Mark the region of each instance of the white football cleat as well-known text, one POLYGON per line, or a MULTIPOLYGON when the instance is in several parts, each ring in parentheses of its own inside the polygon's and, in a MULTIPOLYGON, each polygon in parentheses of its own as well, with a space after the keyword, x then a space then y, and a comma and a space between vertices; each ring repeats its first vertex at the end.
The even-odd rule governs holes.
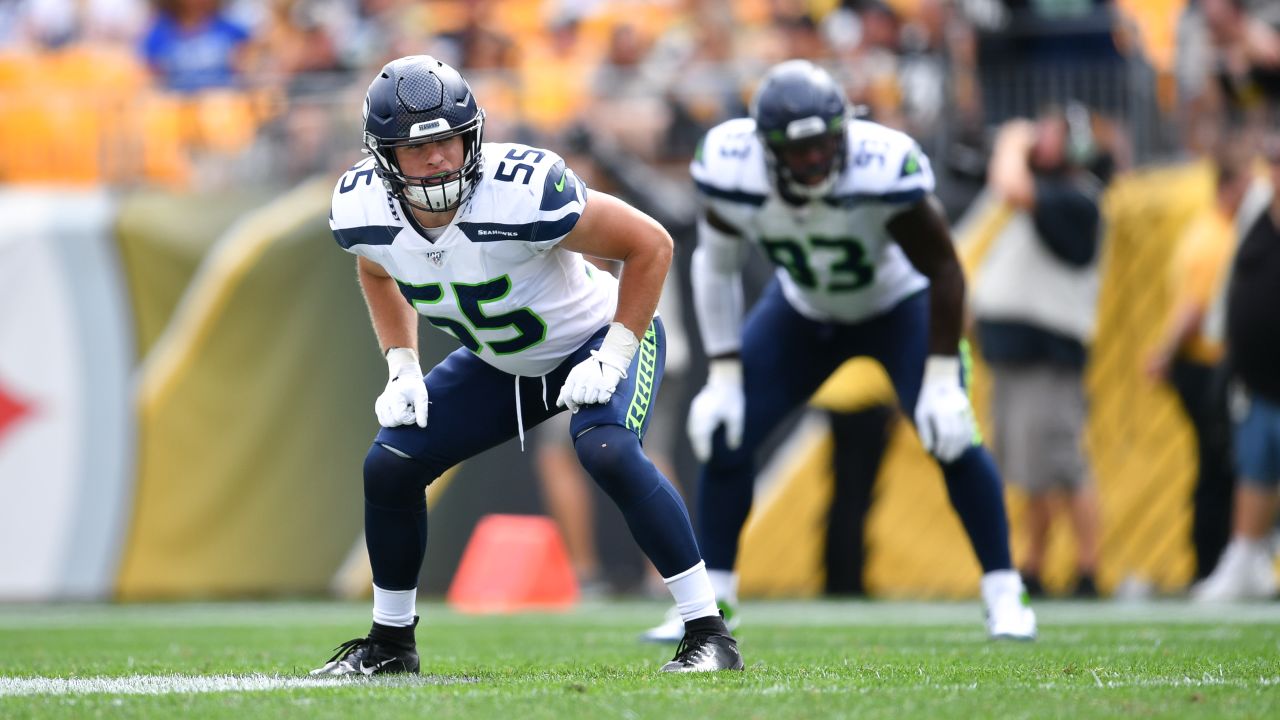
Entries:
POLYGON ((1272 556, 1265 544, 1240 540, 1231 540, 1213 572, 1190 589, 1190 596, 1194 601, 1206 603, 1269 599, 1275 596, 1277 587, 1272 556))
POLYGON ((1027 593, 1017 570, 1003 570, 986 573, 982 578, 982 594, 986 610, 986 626, 989 637, 994 640, 1007 639, 1025 641, 1035 640, 1037 633, 1036 617, 1030 606, 1027 593))
MULTIPOLYGON (((673 606, 667 612, 662 623, 653 627, 641 634, 640 639, 645 642, 662 643, 679 643, 685 636, 685 626, 677 608, 673 606)), ((729 630, 733 631, 738 627, 740 620, 736 606, 724 601, 718 601, 717 605, 729 630)))

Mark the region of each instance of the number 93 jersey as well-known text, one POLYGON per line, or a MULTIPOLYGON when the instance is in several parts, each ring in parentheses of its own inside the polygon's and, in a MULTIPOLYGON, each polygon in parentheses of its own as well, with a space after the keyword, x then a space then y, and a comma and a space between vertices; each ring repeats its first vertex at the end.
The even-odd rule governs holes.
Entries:
POLYGON ((577 222, 586 204, 586 186, 554 152, 518 144, 486 143, 482 146, 483 172, 471 197, 457 211, 453 220, 433 242, 403 218, 404 208, 390 196, 374 173, 372 157, 357 164, 342 175, 334 191, 330 222, 336 241, 346 250, 381 265, 396 281, 404 298, 433 325, 448 333, 490 365, 513 375, 540 376, 552 370, 613 318, 617 300, 617 280, 586 262, 580 254, 557 247, 577 222))
POLYGON ((897 212, 923 200, 935 187, 928 160, 910 136, 869 121, 847 122, 847 155, 843 170, 829 194, 799 206, 790 204, 778 194, 753 119, 743 118, 725 122, 708 131, 691 164, 691 177, 710 209, 761 247, 775 265, 785 297, 799 313, 819 321, 856 322, 891 309, 904 298, 928 286, 928 280, 912 266, 885 226, 897 212))

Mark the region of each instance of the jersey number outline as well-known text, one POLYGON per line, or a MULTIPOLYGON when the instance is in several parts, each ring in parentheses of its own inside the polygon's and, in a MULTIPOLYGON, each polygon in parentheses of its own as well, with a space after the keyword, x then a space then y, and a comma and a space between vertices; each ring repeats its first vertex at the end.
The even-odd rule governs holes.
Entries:
POLYGON ((342 176, 339 187, 339 194, 344 194, 349 192, 355 188, 362 177, 365 181, 367 186, 372 183, 375 172, 372 166, 363 170, 355 171, 358 164, 349 169, 347 173, 342 176))
MULTIPOLYGON (((859 290, 871 284, 875 277, 875 266, 868 262, 864 245, 857 238, 829 238, 811 235, 808 239, 810 247, 835 249, 842 254, 830 267, 831 277, 825 290, 829 292, 851 292, 859 290)), ((818 279, 805 247, 792 239, 761 238, 761 244, 770 260, 775 264, 785 268, 791 277, 798 285, 811 290, 818 290, 818 279)))
POLYGON ((520 182, 526 185, 530 183, 534 170, 533 165, 526 163, 517 163, 508 171, 506 159, 518 161, 526 159, 531 154, 536 156, 532 159, 532 163, 541 163, 545 157, 545 152, 531 148, 518 149, 513 147, 506 155, 494 174, 494 180, 513 182, 518 174, 523 173, 523 177, 520 182))
POLYGON ((417 285, 397 281, 403 294, 430 323, 454 336, 471 352, 479 354, 485 344, 497 355, 506 355, 520 352, 540 343, 546 338, 547 325, 537 313, 526 307, 495 315, 487 315, 482 305, 504 299, 510 292, 512 285, 508 274, 498 278, 475 284, 455 282, 449 284, 460 310, 471 326, 450 317, 430 314, 423 309, 440 302, 444 298, 442 283, 428 283, 417 285), (512 327, 520 333, 516 337, 484 343, 477 338, 476 330, 500 330, 512 327))

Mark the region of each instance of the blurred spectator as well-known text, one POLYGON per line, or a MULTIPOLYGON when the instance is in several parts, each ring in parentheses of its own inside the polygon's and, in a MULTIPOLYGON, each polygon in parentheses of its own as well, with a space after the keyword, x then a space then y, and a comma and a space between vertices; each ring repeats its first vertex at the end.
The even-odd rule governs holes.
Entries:
POLYGON ((1245 143, 1238 140, 1225 142, 1215 156, 1216 195, 1214 204, 1190 222, 1177 246, 1171 283, 1178 293, 1162 338, 1148 360, 1146 370, 1151 379, 1172 381, 1196 436, 1197 469, 1193 503, 1192 539, 1197 563, 1195 577, 1200 580, 1212 572, 1229 537, 1234 470, 1230 458, 1230 425, 1226 410, 1226 386, 1222 344, 1204 331, 1204 320, 1212 300, 1221 293, 1236 243, 1234 219, 1252 179, 1252 153, 1245 143))
POLYGON ((1280 133, 1273 129, 1263 148, 1270 170, 1270 203, 1247 227, 1233 263, 1226 308, 1227 347, 1233 370, 1241 384, 1241 412, 1235 428, 1234 445, 1239 480, 1236 487, 1232 537, 1212 575, 1192 588, 1192 596, 1199 601, 1222 601, 1272 598, 1277 590, 1270 535, 1276 516, 1276 491, 1280 481, 1280 314, 1276 310, 1280 305, 1280 133))
POLYGON ((1103 182, 1087 170, 1097 154, 1089 111, 1077 103, 1045 114, 1036 122, 1013 120, 1000 129, 990 164, 989 189, 1015 210, 1015 215, 995 239, 975 278, 972 300, 983 355, 990 366, 994 384, 993 411, 996 429, 994 448, 1001 473, 1028 494, 1025 527, 1028 543, 1022 569, 1029 592, 1042 591, 1040 576, 1054 513, 1063 500, 1077 540, 1077 596, 1095 596, 1094 572, 1097 564, 1099 512, 1095 488, 1080 444, 1087 406, 1082 385, 1087 346, 1094 329, 1098 284, 1097 265, 1101 223, 1098 201, 1103 182))
POLYGON ((337 48, 328 27, 322 22, 320 1, 316 0, 270 0, 266 8, 266 14, 255 32, 255 39, 247 66, 253 73, 290 82, 299 81, 306 82, 308 74, 332 72, 338 68, 337 48))
POLYGON ((79 42, 131 45, 135 43, 145 24, 147 8, 144 0, 12 0, 0 8, 1 25, 11 25, 10 40, 20 45, 28 44, 40 48, 52 49, 79 42))
POLYGON ((859 30, 858 41, 841 53, 842 81, 852 103, 867 107, 873 120, 896 128, 903 128, 905 124, 900 114, 903 98, 899 80, 899 43, 900 21, 893 9, 879 0, 867 0, 855 4, 859 30))
POLYGON ((141 50, 144 58, 162 86, 168 89, 186 93, 212 88, 233 87, 237 85, 246 61, 250 38, 248 30, 228 18, 223 12, 221 0, 153 0, 157 11, 143 41, 141 50))
POLYGON ((730 116, 745 114, 745 93, 752 73, 766 62, 760 57, 769 38, 757 28, 745 28, 734 20, 731 3, 720 0, 685 0, 683 12, 654 43, 654 47, 643 62, 643 72, 652 84, 654 93, 661 93, 669 109, 670 120, 666 137, 659 150, 661 160, 668 160, 682 169, 705 131, 718 122, 730 116))
POLYGON ((622 21, 612 28, 603 62, 593 77, 591 114, 593 130, 607 134, 628 153, 649 161, 656 160, 672 118, 670 110, 642 65, 649 48, 646 40, 634 25, 622 21))
POLYGON ((1189 131, 1189 142, 1192 148, 1203 147, 1213 141, 1205 135, 1226 123, 1255 125, 1265 121, 1267 106, 1280 106, 1280 31, 1274 23, 1280 23, 1274 2, 1251 3, 1244 0, 1199 0, 1184 13, 1179 25, 1176 71, 1189 131))
POLYGON ((479 70, 513 69, 516 65, 516 47, 513 40, 495 27, 496 4, 491 0, 477 0, 466 3, 466 14, 463 26, 456 31, 442 34, 436 39, 441 48, 432 52, 446 62, 472 71, 479 70))
POLYGON ((582 33, 582 19, 572 13, 552 18, 546 32, 527 45, 519 57, 520 61, 521 115, 541 133, 556 133, 576 124, 586 103, 591 74, 599 61, 596 50, 582 33))

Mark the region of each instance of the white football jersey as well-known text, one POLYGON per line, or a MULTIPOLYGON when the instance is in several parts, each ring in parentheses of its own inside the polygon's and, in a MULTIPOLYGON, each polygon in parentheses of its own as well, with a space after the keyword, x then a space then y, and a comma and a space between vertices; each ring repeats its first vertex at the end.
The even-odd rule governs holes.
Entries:
POLYGON ((334 191, 330 224, 336 240, 344 249, 378 263, 396 280, 403 295, 428 321, 452 335, 490 365, 513 375, 542 376, 553 369, 614 317, 617 300, 617 279, 587 263, 581 255, 558 247, 558 243, 573 229, 586 203, 586 187, 556 153, 519 144, 487 143, 482 145, 483 171, 470 198, 460 207, 451 223, 435 241, 428 240, 403 218, 403 211, 374 173, 372 157, 357 164, 341 177, 334 191))
POLYGON ((844 170, 827 196, 798 207, 787 203, 775 189, 753 118, 726 121, 708 131, 691 164, 691 174, 704 200, 714 212, 759 245, 775 265, 786 298, 798 312, 815 320, 854 322, 885 312, 909 295, 928 287, 928 280, 912 266, 885 226, 897 212, 921 200, 935 188, 929 161, 912 138, 897 131, 865 120, 847 123, 847 156, 844 170))

